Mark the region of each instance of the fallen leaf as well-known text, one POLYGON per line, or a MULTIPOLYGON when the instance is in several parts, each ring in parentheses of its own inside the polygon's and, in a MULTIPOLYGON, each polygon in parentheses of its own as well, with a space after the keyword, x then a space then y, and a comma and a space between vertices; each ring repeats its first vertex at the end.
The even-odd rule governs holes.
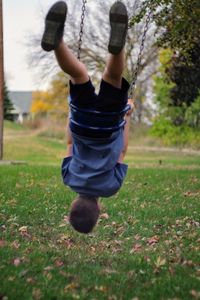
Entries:
POLYGON ((166 264, 166 259, 164 258, 162 258, 159 256, 156 261, 155 264, 156 267, 159 268, 164 265, 166 264))
POLYGON ((44 268, 44 271, 49 271, 54 269, 53 266, 48 266, 44 268))
POLYGON ((8 281, 13 281, 17 278, 14 276, 9 276, 8 279, 8 281))
POLYGON ((17 189, 22 187, 21 186, 19 183, 18 183, 16 183, 16 187, 17 189))
POLYGON ((69 216, 65 215, 63 219, 64 221, 68 223, 69 221, 69 216))
POLYGON ((109 215, 106 213, 104 213, 100 215, 100 219, 109 219, 109 215))
POLYGON ((22 232, 27 232, 27 226, 23 226, 19 228, 19 231, 22 232))
POLYGON ((119 273, 115 270, 108 268, 106 268, 102 270, 102 273, 105 274, 115 274, 119 273))
POLYGON ((0 240, 0 248, 2 248, 6 246, 6 241, 4 240, 0 240))
POLYGON ((154 245, 159 242, 159 238, 160 239, 158 236, 154 236, 152 237, 147 239, 148 246, 149 245, 154 245))
POLYGON ((193 289, 193 290, 190 291, 190 295, 194 298, 196 299, 200 299, 200 292, 193 289))
POLYGON ((19 231, 21 235, 26 237, 30 237, 30 234, 28 232, 28 227, 27 226, 23 226, 19 228, 19 231))
POLYGON ((67 292, 71 290, 77 289, 79 286, 77 283, 73 282, 65 286, 64 291, 65 292, 67 292))
POLYGON ((149 263, 151 261, 149 257, 148 256, 144 256, 144 260, 149 263))
POLYGON ((70 238, 71 237, 67 234, 62 234, 58 240, 57 241, 58 243, 62 243, 69 240, 70 238))
POLYGON ((36 280, 32 277, 28 277, 26 280, 27 283, 34 284, 36 283, 36 280))
POLYGON ((37 288, 33 288, 32 295, 33 299, 36 300, 40 300, 42 296, 41 294, 41 290, 37 288))
POLYGON ((7 230, 6 229, 6 225, 2 224, 4 225, 1 225, 2 232, 3 231, 7 230))
POLYGON ((141 236, 137 234, 134 236, 135 240, 137 240, 137 241, 141 239, 141 236))
POLYGON ((58 267, 60 267, 64 265, 64 262, 58 259, 55 261, 55 266, 58 267))
POLYGON ((137 243, 137 244, 134 245, 130 252, 130 254, 137 252, 140 252, 142 249, 142 244, 137 243))
POLYGON ((96 248, 92 246, 90 248, 91 252, 96 252, 96 248))
POLYGON ((193 191, 188 191, 182 194, 186 197, 192 197, 199 196, 200 195, 200 191, 192 192, 193 191))
POLYGON ((22 263, 21 262, 20 258, 16 258, 13 260, 13 264, 16 266, 18 266, 22 263))
POLYGON ((103 286, 95 286, 95 289, 96 291, 105 292, 108 290, 107 287, 103 286))
POLYGON ((14 241, 12 244, 12 246, 14 249, 18 249, 20 247, 20 243, 19 245, 18 241, 14 241))

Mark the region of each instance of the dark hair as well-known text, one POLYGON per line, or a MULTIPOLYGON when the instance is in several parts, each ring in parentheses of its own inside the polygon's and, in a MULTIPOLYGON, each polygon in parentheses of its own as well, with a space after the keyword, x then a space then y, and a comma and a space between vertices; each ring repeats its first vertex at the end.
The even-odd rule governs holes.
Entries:
POLYGON ((72 203, 69 217, 70 224, 74 227, 73 228, 79 232, 87 234, 87 233, 91 232, 94 226, 95 226, 99 216, 100 210, 98 202, 98 199, 95 197, 91 197, 83 195, 79 195, 72 203))

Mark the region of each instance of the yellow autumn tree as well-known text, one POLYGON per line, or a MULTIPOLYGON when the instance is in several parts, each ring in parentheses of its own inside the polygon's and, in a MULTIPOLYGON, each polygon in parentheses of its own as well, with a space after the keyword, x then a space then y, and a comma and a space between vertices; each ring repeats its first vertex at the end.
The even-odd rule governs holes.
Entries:
POLYGON ((49 111, 53 109, 52 108, 50 101, 50 95, 48 91, 42 92, 38 91, 33 93, 33 97, 31 109, 31 112, 36 115, 38 114, 43 115, 41 114, 45 114, 49 111))
POLYGON ((59 118, 66 117, 68 110, 67 98, 68 96, 68 88, 67 84, 68 80, 65 73, 61 72, 59 72, 59 73, 55 75, 51 83, 50 84, 50 88, 46 91, 38 91, 33 93, 33 99, 32 103, 31 110, 34 115, 46 115, 49 117, 59 118))

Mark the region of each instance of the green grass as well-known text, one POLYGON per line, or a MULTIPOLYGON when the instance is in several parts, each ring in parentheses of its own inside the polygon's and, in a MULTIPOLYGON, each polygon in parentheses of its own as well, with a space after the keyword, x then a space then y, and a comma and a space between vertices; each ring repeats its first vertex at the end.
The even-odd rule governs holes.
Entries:
POLYGON ((109 199, 102 199, 102 214, 98 224, 92 234, 82 235, 72 230, 67 220, 70 204, 75 194, 62 184, 60 173, 60 161, 65 151, 64 144, 55 140, 46 140, 31 134, 25 135, 19 140, 13 133, 5 147, 5 158, 12 160, 27 160, 27 165, 0 165, 0 214, 1 226, 0 249, 0 299, 31 299, 59 300, 66 299, 131 299, 148 300, 167 299, 196 299, 200 298, 199 289, 200 271, 199 267, 200 239, 199 220, 200 202, 200 156, 184 155, 180 153, 157 153, 131 150, 128 155, 130 166, 127 178, 120 192, 109 199), (162 158, 162 165, 158 163, 162 158))
POLYGON ((62 158, 65 154, 65 140, 59 140, 47 138, 40 137, 40 131, 34 131, 15 124, 13 125, 7 122, 5 127, 4 146, 4 160, 25 161, 25 162, 43 164, 49 163, 54 164, 59 164, 62 158))

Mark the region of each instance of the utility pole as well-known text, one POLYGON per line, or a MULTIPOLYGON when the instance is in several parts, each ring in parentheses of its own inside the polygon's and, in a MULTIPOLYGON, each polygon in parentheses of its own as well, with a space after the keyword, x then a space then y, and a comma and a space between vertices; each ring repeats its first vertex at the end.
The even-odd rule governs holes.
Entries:
POLYGON ((4 68, 3 49, 3 13, 2 0, 0 0, 0 160, 4 159, 3 158, 3 128, 4 110, 4 91, 4 68))

